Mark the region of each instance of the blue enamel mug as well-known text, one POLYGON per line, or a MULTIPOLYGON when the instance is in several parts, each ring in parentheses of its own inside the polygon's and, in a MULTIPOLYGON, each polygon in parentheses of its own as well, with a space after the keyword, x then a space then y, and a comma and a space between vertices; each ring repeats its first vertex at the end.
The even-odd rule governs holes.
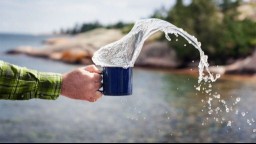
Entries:
POLYGON ((103 77, 103 89, 102 91, 104 95, 109 96, 125 96, 132 95, 132 67, 125 68, 119 67, 103 67, 102 75, 103 77))

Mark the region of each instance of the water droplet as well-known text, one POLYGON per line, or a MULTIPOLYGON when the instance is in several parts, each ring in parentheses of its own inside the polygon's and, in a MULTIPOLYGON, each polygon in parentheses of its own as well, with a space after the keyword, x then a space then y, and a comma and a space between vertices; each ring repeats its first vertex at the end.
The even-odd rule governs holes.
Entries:
POLYGON ((201 42, 198 42, 198 46, 201 47, 201 42))
POLYGON ((251 124, 251 123, 249 119, 247 119, 247 122, 250 126, 251 124))
POLYGON ((235 114, 238 114, 238 110, 236 110, 235 114))
POLYGON ((226 112, 229 113, 229 108, 226 108, 226 112))
POLYGON ((185 47, 188 45, 184 44, 184 48, 185 47))
POLYGON ((169 120, 170 118, 171 117, 166 118, 169 120))
POLYGON ((256 129, 253 129, 254 134, 256 131, 256 129))
POLYGON ((244 118, 245 115, 245 112, 241 112, 241 114, 244 118))
POLYGON ((214 110, 210 110, 211 111, 207 111, 209 112, 207 113, 211 115, 213 111, 214 110))
POLYGON ((220 99, 220 94, 215 95, 217 94, 213 95, 215 98, 220 99))
POLYGON ((236 97, 236 102, 240 102, 240 97, 238 97, 237 99, 236 97))
POLYGON ((223 100, 220 101, 224 104, 227 103, 223 100))
POLYGON ((165 38, 169 41, 171 41, 171 39, 168 34, 169 33, 165 33, 165 38))
POLYGON ((216 78, 215 79, 221 78, 220 77, 221 75, 220 74, 216 74, 216 78))
POLYGON ((227 126, 231 126, 232 122, 230 121, 229 120, 227 126))
POLYGON ((194 63, 194 60, 192 60, 192 63, 194 63))
POLYGON ((175 40, 178 41, 178 39, 175 40))

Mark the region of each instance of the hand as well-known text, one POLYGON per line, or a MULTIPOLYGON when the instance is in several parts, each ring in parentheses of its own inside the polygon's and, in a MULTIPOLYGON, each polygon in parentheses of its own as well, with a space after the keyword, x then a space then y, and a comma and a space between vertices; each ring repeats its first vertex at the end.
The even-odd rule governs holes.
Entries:
POLYGON ((98 91, 101 86, 101 82, 102 78, 100 74, 101 71, 96 67, 94 65, 90 65, 88 66, 76 69, 68 73, 62 75, 62 81, 61 94, 64 96, 74 99, 84 100, 92 102, 94 102, 100 98, 101 96, 102 98, 102 93, 98 91))

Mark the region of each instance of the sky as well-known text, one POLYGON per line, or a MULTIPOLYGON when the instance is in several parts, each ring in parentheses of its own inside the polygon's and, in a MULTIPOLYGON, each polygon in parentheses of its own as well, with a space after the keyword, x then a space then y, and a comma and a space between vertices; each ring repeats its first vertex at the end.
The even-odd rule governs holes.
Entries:
POLYGON ((162 7, 169 8, 175 4, 176 0, 0 0, 0 33, 17 33, 38 34, 51 33, 51 32, 60 30, 62 28, 72 28, 76 24, 80 24, 86 22, 92 22, 97 21, 104 24, 108 24, 115 23, 119 21, 130 22, 134 22, 139 19, 149 17, 153 13, 155 9, 158 9, 162 7))

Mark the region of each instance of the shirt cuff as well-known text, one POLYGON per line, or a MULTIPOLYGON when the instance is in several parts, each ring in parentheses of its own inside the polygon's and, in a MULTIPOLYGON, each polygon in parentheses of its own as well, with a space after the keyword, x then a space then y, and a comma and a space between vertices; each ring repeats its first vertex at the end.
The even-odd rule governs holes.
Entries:
POLYGON ((37 87, 37 97, 41 99, 49 99, 54 100, 58 98, 61 92, 61 88, 62 78, 61 74, 56 73, 40 72, 38 74, 39 79, 37 87))

